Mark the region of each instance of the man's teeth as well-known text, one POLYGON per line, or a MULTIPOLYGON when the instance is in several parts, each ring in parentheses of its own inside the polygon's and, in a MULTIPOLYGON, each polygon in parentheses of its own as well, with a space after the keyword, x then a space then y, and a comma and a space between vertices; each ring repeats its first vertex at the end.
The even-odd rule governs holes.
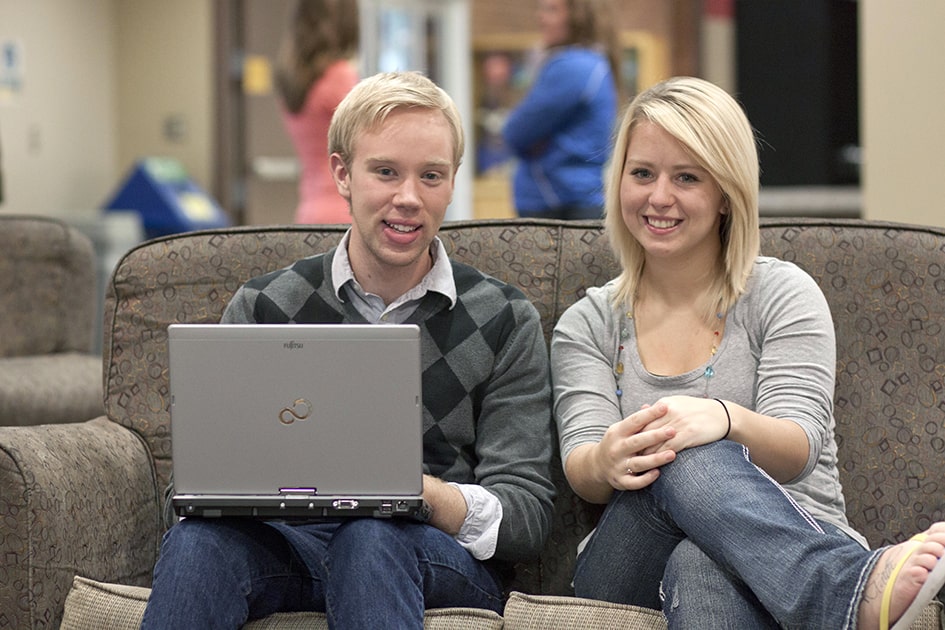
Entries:
POLYGON ((404 233, 409 233, 417 230, 419 228, 416 226, 410 226, 385 222, 386 225, 396 231, 404 233))
POLYGON ((678 221, 671 219, 665 219, 647 218, 650 225, 657 228, 664 229, 670 228, 676 225, 678 221))

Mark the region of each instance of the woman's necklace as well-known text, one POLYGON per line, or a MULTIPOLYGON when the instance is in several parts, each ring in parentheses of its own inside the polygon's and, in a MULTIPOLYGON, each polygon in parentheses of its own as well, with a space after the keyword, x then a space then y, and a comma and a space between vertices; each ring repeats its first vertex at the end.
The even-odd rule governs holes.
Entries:
POLYGON ((713 331, 713 341, 711 346, 709 363, 706 367, 703 373, 705 387, 704 392, 704 397, 709 398, 708 392, 710 379, 716 374, 713 365, 715 356, 717 352, 721 339, 721 332, 724 325, 724 316, 722 312, 716 312, 716 325, 713 331))
MULTIPOLYGON (((614 367, 614 372, 616 388, 615 392, 618 398, 622 397, 623 392, 620 383, 620 379, 625 370, 624 358, 626 340, 630 337, 629 327, 633 325, 633 310, 628 310, 625 314, 625 318, 622 320, 619 335, 616 361, 614 367)), ((705 388, 704 396, 708 397, 709 380, 716 374, 712 364, 720 344, 724 322, 724 316, 723 312, 717 312, 710 350, 710 361, 703 373, 705 388)))

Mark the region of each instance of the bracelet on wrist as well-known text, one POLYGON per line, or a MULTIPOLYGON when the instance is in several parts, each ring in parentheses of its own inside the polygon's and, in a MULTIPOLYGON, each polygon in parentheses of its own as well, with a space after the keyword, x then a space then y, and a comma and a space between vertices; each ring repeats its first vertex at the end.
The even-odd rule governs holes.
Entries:
POLYGON ((726 417, 727 421, 727 429, 724 435, 719 439, 723 440, 727 439, 731 431, 732 423, 731 416, 727 407, 725 403, 721 399, 715 398, 713 400, 717 401, 722 407, 725 412, 726 417))

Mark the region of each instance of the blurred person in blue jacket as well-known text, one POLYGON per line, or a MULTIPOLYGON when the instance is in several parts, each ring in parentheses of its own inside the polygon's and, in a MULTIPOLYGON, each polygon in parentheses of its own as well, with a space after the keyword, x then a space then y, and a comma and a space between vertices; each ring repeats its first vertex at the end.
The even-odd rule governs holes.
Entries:
POLYGON ((617 17, 613 0, 539 0, 537 12, 545 55, 532 87, 517 107, 510 113, 503 130, 504 139, 518 159, 513 181, 513 195, 516 212, 521 216, 568 219, 594 219, 601 218, 604 200, 602 180, 617 112, 619 87, 619 57, 617 17))

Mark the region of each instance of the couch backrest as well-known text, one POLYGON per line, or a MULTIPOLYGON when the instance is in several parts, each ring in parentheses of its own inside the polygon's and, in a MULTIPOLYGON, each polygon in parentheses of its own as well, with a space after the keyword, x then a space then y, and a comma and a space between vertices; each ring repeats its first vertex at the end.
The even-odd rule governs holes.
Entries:
POLYGON ((945 267, 945 229, 880 222, 825 220, 767 220, 762 230, 762 252, 797 263, 817 280, 830 305, 837 336, 837 363, 835 401, 840 479, 844 488, 848 518, 873 546, 899 541, 945 517, 945 267))
MULTIPOLYGON (((809 272, 822 287, 834 314, 838 343, 836 410, 841 479, 846 489, 849 517, 874 545, 900 538, 945 516, 945 340, 941 329, 945 318, 945 230, 846 220, 789 219, 763 222, 763 253, 794 261, 809 272)), ((170 467, 166 327, 173 322, 217 322, 230 296, 247 279, 335 245, 344 233, 344 227, 280 226, 213 230, 159 238, 132 249, 117 265, 107 291, 104 360, 107 415, 142 434, 153 452, 161 485, 166 482, 170 467)), ((591 286, 601 285, 617 273, 617 265, 598 223, 531 220, 449 222, 440 233, 451 256, 521 288, 538 307, 547 338, 558 316, 591 286)), ((575 546, 595 522, 600 509, 583 503, 569 491, 557 461, 554 472, 559 491, 552 535, 541 562, 521 566, 516 586, 533 593, 568 593, 575 546)))
POLYGON ((15 357, 73 351, 89 352, 93 346, 94 319, 97 314, 96 264, 92 243, 88 237, 58 219, 40 216, 0 215, 0 357, 15 357))
MULTIPOLYGON (((117 264, 106 291, 104 360, 107 414, 113 419, 140 432, 152 448, 162 481, 169 471, 170 445, 167 390, 166 327, 173 322, 217 322, 234 291, 249 278, 287 265, 301 257, 324 251, 338 243, 346 228, 335 226, 316 230, 303 225, 245 228, 228 228, 161 237, 132 248, 117 264)), ((557 314, 582 294, 584 287, 602 283, 613 273, 614 262, 598 227, 550 221, 515 222, 481 221, 448 223, 441 229, 441 238, 453 258, 520 286, 539 308, 546 337, 550 335, 557 314), (558 274, 559 265, 567 274, 558 274)))

